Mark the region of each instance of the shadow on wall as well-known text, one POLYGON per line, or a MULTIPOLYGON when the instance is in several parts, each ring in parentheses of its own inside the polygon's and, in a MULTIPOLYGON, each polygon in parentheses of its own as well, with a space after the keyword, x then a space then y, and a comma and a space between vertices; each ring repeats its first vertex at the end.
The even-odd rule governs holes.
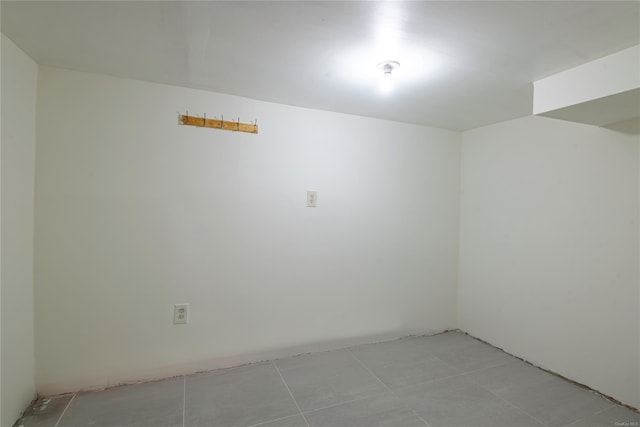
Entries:
POLYGON ((632 135, 640 135, 640 117, 635 118, 611 124, 604 126, 606 128, 619 132, 632 135))

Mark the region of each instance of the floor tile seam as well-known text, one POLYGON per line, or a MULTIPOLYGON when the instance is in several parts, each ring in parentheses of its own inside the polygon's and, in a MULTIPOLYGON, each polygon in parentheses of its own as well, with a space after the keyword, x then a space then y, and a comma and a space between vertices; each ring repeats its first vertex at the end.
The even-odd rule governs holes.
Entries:
POLYGON ((60 415, 60 416, 54 426, 54 427, 58 427, 62 419, 65 414, 78 393, 74 393, 70 400, 69 401, 60 415))
POLYGON ((597 416, 597 415, 609 410, 614 407, 618 406, 619 405, 611 404, 610 406, 602 410, 598 411, 595 413, 585 416, 562 426, 560 427, 570 427, 573 425, 575 425, 580 422, 591 417, 597 416))
MULTIPOLYGON (((612 402, 608 396, 604 395, 598 391, 593 389, 580 387, 582 386, 573 382, 562 377, 558 377, 553 374, 553 380, 559 380, 559 383, 570 386, 572 388, 566 391, 565 396, 586 395, 598 397, 605 401, 609 405, 604 408, 588 415, 580 419, 586 418, 600 413, 609 409, 616 406, 622 406, 612 402)), ((577 421, 577 420, 559 427, 565 427, 577 421)), ((543 382, 535 385, 536 386, 544 386, 543 382)))
MULTIPOLYGON (((545 382, 550 381, 557 381, 558 383, 567 384, 575 387, 569 392, 572 393, 588 392, 601 397, 605 400, 610 403, 610 406, 618 406, 606 396, 595 390, 587 388, 583 388, 580 384, 575 383, 570 380, 547 371, 542 368, 523 360, 516 360, 470 371, 466 371, 461 374, 466 375, 477 374, 487 370, 492 369, 520 362, 525 364, 529 367, 534 369, 539 373, 547 375, 549 376, 545 379, 527 384, 528 387, 538 387, 545 386, 545 382)), ((470 378, 472 381, 477 382, 471 378, 470 378)), ((479 382, 478 384, 482 386, 479 382)))
POLYGON ((302 413, 306 415, 311 414, 316 412, 341 406, 369 399, 378 396, 375 394, 373 395, 369 395, 362 397, 345 401, 333 404, 328 406, 315 409, 307 410, 302 413))
POLYGON ((183 394, 182 415, 182 427, 186 427, 186 375, 183 375, 183 394))
POLYGON ((427 421, 422 418, 416 411, 416 410, 409 405, 402 399, 385 383, 365 364, 358 358, 355 355, 349 348, 348 350, 349 354, 366 370, 380 383, 408 409, 422 422, 424 423, 426 427, 431 427, 427 421))
POLYGON ((381 384, 385 387, 388 391, 393 393, 393 390, 385 383, 365 364, 358 358, 355 355, 352 351, 348 349, 348 351, 352 358, 359 364, 371 375, 381 384))
POLYGON ((517 405, 498 395, 483 386, 472 378, 469 378, 470 381, 489 393, 493 396, 502 401, 526 415, 542 425, 546 427, 551 427, 546 423, 536 417, 517 405))
MULTIPOLYGON (((299 357, 319 355, 323 354, 332 353, 347 353, 351 354, 351 351, 347 348, 341 348, 341 349, 322 351, 321 352, 307 353, 302 354, 285 358, 274 359, 269 361, 275 363, 277 367, 279 361, 284 361, 288 359, 294 359, 299 357)), ((302 370, 311 370, 318 369, 322 370, 326 368, 325 363, 321 363, 313 364, 308 365, 304 365, 289 367, 285 366, 281 368, 279 365, 278 368, 281 372, 287 373, 302 370)))
POLYGON ((465 374, 455 374, 457 375, 452 375, 445 377, 440 378, 436 378, 416 384, 413 384, 409 386, 404 387, 400 387, 396 389, 391 391, 401 402, 415 414, 418 419, 424 423, 428 427, 432 426, 410 405, 403 400, 396 392, 401 390, 405 390, 411 387, 419 386, 425 384, 435 381, 441 380, 449 378, 453 378, 458 377, 465 374))
POLYGON ((293 401, 297 408, 299 413, 302 417, 307 427, 311 427, 306 417, 302 411, 297 401, 293 395, 280 370, 274 360, 271 361, 271 362, 280 377, 281 380, 293 401))
POLYGON ((502 348, 476 337, 461 329, 455 329, 457 330, 447 332, 459 332, 465 335, 502 352, 510 356, 535 368, 553 376, 561 379, 593 393, 601 397, 609 402, 614 406, 620 406, 631 410, 632 412, 640 414, 640 409, 629 405, 623 404, 616 399, 604 393, 585 384, 580 383, 564 376, 559 373, 536 364, 524 358, 511 353, 502 348))
POLYGON ((612 408, 616 407, 620 407, 626 409, 628 409, 618 405, 614 404, 610 402, 611 404, 610 406, 595 413, 592 415, 597 415, 606 411, 607 411, 612 408))
MULTIPOLYGON (((338 407, 365 400, 380 396, 377 394, 373 394, 375 395, 371 395, 338 403, 324 407, 306 411, 302 412, 307 415, 324 410, 338 407)), ((428 427, 431 426, 425 421, 416 413, 417 417, 421 419, 428 427)), ((392 391, 390 392, 396 397, 404 404, 404 402, 392 391)), ((415 413, 412 408, 408 407, 410 409, 415 413)), ((253 425, 249 427, 254 427, 253 425)))
MULTIPOLYGON (((263 360, 255 362, 247 363, 235 366, 225 367, 221 368, 217 368, 195 372, 187 373, 178 376, 183 376, 186 378, 191 377, 220 375, 228 372, 250 367, 261 365, 267 365, 272 363, 276 359, 272 360, 263 360)), ((160 381, 166 380, 171 378, 157 380, 160 381)))
POLYGON ((510 364, 515 362, 508 361, 510 362, 499 363, 494 365, 491 365, 483 368, 475 369, 468 371, 464 371, 464 374, 478 373, 479 372, 490 369, 496 368, 510 364))
POLYGON ((407 406, 415 415, 420 421, 424 423, 426 427, 431 427, 431 425, 421 416, 416 412, 416 410, 407 405, 407 406))
MULTIPOLYGON (((603 409, 570 422, 559 427, 568 427, 590 417, 594 416, 600 413, 608 410, 613 407, 618 406, 602 396, 597 392, 594 391, 593 394, 597 396, 601 397, 609 403, 609 405, 603 409)), ((531 414, 519 406, 485 388, 479 383, 471 378, 468 378, 473 382, 481 387, 496 397, 502 400, 526 414, 538 422, 548 427, 548 425, 531 414)), ((577 388, 569 392, 572 394, 578 394, 584 391, 589 392, 589 390, 584 390, 577 388)), ((564 382, 571 383, 561 378, 564 382)))
MULTIPOLYGON (((449 362, 445 359, 438 356, 435 356, 437 359, 445 363, 449 366, 454 368, 459 371, 463 374, 468 374, 480 372, 486 370, 491 369, 510 364, 515 363, 518 361, 516 360, 509 360, 511 361, 497 363, 497 364, 484 367, 467 371, 462 371, 457 367, 449 362)), ((509 356, 512 357, 514 356, 509 356)))
MULTIPOLYGON (((460 371, 460 369, 455 366, 447 360, 442 357, 435 355, 436 358, 441 361, 445 363, 446 365, 455 369, 458 371, 460 371)), ((461 372, 461 374, 465 374, 470 372, 461 372)))
POLYGON ((461 377, 468 374, 466 373, 457 373, 457 374, 440 377, 435 378, 420 382, 392 389, 394 393, 396 392, 405 390, 410 388, 422 386, 432 382, 461 377))
MULTIPOLYGON (((411 360, 402 360, 398 361, 394 360, 392 361, 394 364, 398 362, 406 364, 416 365, 434 361, 441 362, 445 361, 433 354, 423 354, 419 356, 421 357, 411 360)), ((366 366, 372 369, 377 368, 384 368, 391 363, 386 362, 380 363, 367 363, 360 359, 356 353, 352 353, 354 358, 358 358, 358 360, 366 366)), ((447 364, 451 367, 452 365, 447 364)))
POLYGON ((293 414, 295 415, 290 415, 276 419, 271 420, 258 423, 259 424, 253 424, 247 427, 258 427, 266 425, 270 423, 281 421, 286 419, 296 417, 302 414, 293 414))

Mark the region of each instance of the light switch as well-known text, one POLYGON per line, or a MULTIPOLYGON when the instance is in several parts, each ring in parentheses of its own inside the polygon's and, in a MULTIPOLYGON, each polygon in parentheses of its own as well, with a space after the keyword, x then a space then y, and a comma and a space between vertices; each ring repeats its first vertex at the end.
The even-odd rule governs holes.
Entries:
POLYGON ((307 190, 307 207, 316 207, 317 201, 317 191, 313 190, 307 190))

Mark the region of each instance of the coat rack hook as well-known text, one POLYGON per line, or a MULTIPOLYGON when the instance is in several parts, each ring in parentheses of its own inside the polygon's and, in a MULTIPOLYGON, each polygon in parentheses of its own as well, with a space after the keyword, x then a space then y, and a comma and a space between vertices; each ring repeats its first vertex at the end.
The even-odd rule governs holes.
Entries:
POLYGON ((209 118, 208 120, 205 112, 201 118, 199 114, 194 115, 192 119, 187 109, 184 114, 183 116, 178 110, 178 124, 201 127, 206 127, 218 129, 257 134, 258 133, 257 120, 247 123, 242 123, 241 119, 238 115, 237 119, 232 118, 229 122, 224 120, 224 115, 221 116, 220 121, 216 115, 213 119, 209 118))

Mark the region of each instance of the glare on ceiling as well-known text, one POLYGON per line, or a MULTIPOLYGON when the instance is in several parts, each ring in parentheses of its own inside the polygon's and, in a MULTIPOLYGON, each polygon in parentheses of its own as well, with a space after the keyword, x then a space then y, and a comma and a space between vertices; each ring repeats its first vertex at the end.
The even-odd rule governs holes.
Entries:
POLYGON ((378 88, 380 93, 388 93, 393 89, 409 88, 413 85, 433 77, 440 66, 441 61, 435 53, 430 51, 423 45, 419 45, 410 42, 408 35, 403 27, 407 21, 406 5, 402 2, 380 2, 372 23, 372 35, 369 43, 363 45, 349 47, 339 54, 338 61, 340 65, 337 70, 337 76, 350 85, 361 86, 372 89, 378 88), (402 64, 402 68, 394 65, 386 77, 393 75, 391 79, 385 77, 378 66, 382 62, 389 63, 402 64))

